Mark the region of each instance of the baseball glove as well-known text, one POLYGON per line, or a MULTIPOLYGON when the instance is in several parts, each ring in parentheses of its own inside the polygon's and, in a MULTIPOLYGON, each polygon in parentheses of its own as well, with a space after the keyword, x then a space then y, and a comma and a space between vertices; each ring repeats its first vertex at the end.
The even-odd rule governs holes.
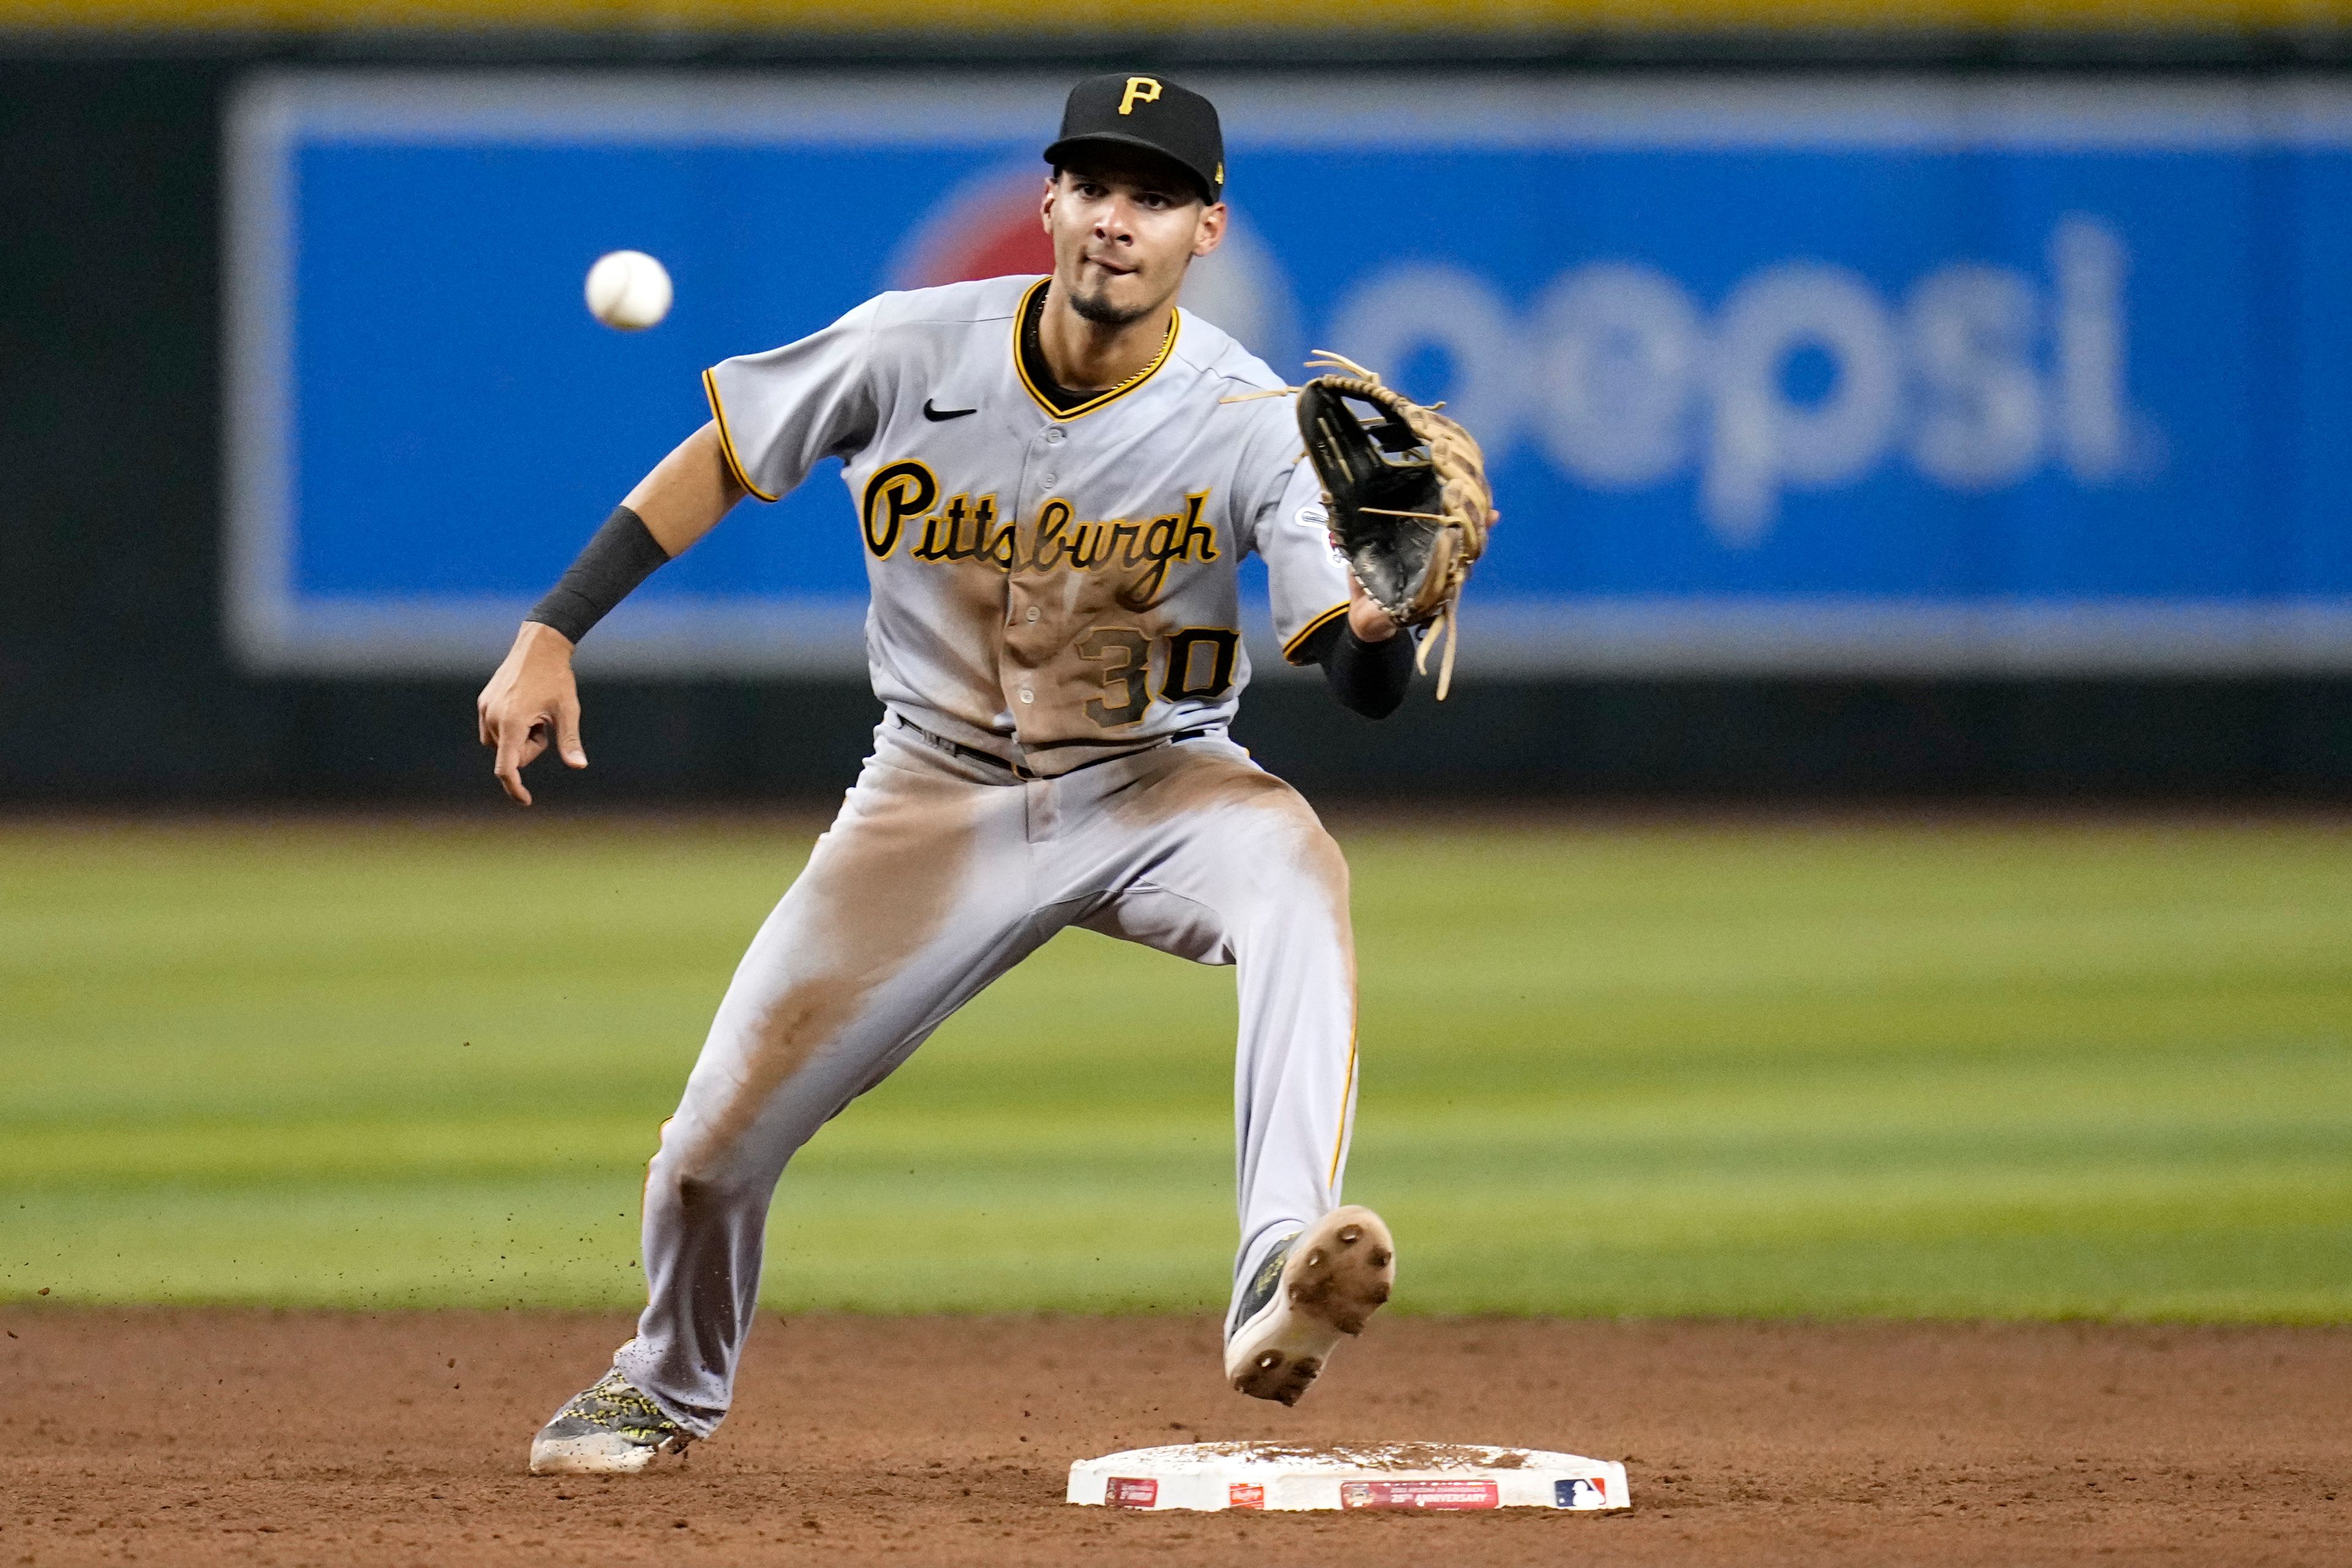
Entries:
POLYGON ((1328 351, 1318 351, 1307 367, 1344 372, 1316 376, 1298 390, 1297 420, 1325 494, 1330 536, 1368 595, 1405 627, 1433 627, 1421 643, 1415 668, 1424 668, 1430 642, 1444 638, 1436 696, 1446 697, 1454 667, 1459 600, 1471 568, 1484 551, 1491 515, 1491 493, 1478 444, 1463 426, 1431 405, 1419 405, 1382 384, 1379 374, 1328 351))

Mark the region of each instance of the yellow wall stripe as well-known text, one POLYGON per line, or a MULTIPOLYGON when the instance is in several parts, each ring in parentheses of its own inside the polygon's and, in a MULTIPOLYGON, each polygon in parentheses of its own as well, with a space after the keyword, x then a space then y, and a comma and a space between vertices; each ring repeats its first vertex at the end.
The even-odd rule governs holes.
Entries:
MULTIPOLYGON (((1450 0, 1125 0, 1118 15, 1122 32, 1349 33, 1404 27, 1486 36, 1547 31, 1658 32, 1955 29, 2023 33, 2338 28, 2352 23, 2352 0, 1491 0, 1474 7, 1450 0)), ((710 30, 842 35, 882 31, 1066 33, 1069 7, 1039 0, 0 0, 0 29, 270 30, 298 32, 374 28, 710 30)))

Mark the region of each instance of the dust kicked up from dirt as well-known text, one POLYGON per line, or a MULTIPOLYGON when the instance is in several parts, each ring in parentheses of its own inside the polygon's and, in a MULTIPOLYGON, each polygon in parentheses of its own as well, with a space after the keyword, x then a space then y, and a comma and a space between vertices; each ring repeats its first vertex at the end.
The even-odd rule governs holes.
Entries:
POLYGON ((736 1413, 718 1438, 648 1478, 532 1479, 522 1469, 532 1429, 604 1367, 625 1320, 520 1313, 359 1314, 90 1310, 47 1302, 0 1310, 0 1394, 11 1450, 0 1492, 0 1563, 418 1564, 1099 1563, 1577 1564, 2028 1568, 2036 1564, 2342 1564, 2352 1561, 2352 1331, 2053 1325, 1627 1323, 1392 1319, 1348 1347, 1297 1410, 1241 1400, 1220 1386, 1213 1323, 1182 1320, 762 1318, 736 1413), (1126 1448, 1209 1440, 1296 1447, 1516 1444, 1625 1461, 1636 1506, 1623 1514, 1529 1510, 1422 1515, 1138 1514, 1064 1504, 1068 1462, 1126 1448))

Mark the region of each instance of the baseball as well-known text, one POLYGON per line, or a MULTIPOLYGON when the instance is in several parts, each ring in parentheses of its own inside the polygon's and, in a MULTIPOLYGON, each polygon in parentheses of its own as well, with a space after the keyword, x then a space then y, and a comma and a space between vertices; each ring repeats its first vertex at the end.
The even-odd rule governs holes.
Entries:
POLYGON ((599 257, 587 274, 584 291, 587 307, 599 321, 617 330, 635 331, 656 326, 667 316, 673 300, 673 285, 667 270, 654 257, 637 250, 619 250, 599 257))

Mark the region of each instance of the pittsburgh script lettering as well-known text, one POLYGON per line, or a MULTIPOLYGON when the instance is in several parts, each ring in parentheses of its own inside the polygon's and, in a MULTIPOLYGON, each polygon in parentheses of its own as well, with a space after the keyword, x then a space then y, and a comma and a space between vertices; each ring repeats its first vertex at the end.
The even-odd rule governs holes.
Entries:
POLYGON ((1057 496, 1042 504, 1024 549, 1017 519, 1000 519, 996 495, 957 492, 940 504, 941 487, 929 468, 908 459, 884 467, 868 480, 862 496, 862 523, 866 547, 878 559, 887 559, 902 538, 913 539, 908 552, 913 559, 933 562, 981 561, 1002 571, 1116 570, 1136 574, 1127 591, 1147 599, 1158 595, 1172 563, 1220 560, 1213 523, 1202 517, 1211 490, 1189 493, 1183 510, 1146 520, 1080 519, 1070 502, 1057 496))

